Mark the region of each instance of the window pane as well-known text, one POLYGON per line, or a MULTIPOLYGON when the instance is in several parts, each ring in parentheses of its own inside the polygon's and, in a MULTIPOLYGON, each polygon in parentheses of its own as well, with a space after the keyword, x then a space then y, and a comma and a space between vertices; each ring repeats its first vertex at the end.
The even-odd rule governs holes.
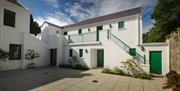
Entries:
POLYGON ((11 26, 11 27, 15 27, 15 12, 14 12, 4 9, 4 25, 11 26))
POLYGON ((78 32, 78 34, 81 34, 82 33, 82 29, 79 29, 78 32))
POLYGON ((9 59, 12 60, 21 59, 21 45, 11 44, 10 43, 10 47, 9 50, 10 48, 9 52, 10 50, 10 55, 9 59))
POLYGON ((64 35, 67 35, 67 32, 64 32, 64 35))
POLYGON ((124 21, 121 22, 120 21, 118 27, 120 28, 124 28, 124 21))
POLYGON ((83 49, 79 49, 79 57, 83 57, 83 49))
POLYGON ((103 26, 97 26, 97 30, 103 30, 103 26))
POLYGON ((71 48, 69 51, 69 57, 72 57, 73 53, 73 50, 71 48))

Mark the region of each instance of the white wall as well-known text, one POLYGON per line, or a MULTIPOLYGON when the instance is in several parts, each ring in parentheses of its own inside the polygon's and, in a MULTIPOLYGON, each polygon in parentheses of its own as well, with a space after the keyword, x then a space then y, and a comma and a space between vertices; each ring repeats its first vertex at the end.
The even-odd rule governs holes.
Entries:
MULTIPOLYGON (((9 51, 9 44, 18 44, 22 45, 23 43, 22 38, 23 40, 23 35, 20 33, 16 31, 0 31, 0 48, 4 50, 9 51)), ((2 70, 6 70, 17 69, 21 68, 21 64, 22 60, 6 60, 8 61, 0 62, 0 71, 2 70)))
MULTIPOLYGON (((26 34, 24 35, 24 39, 23 54, 25 54, 26 54, 28 49, 32 49, 39 53, 40 55, 40 57, 34 60, 36 61, 34 61, 36 64, 36 66, 45 66, 50 65, 50 56, 49 58, 50 54, 50 50, 48 49, 48 45, 44 43, 38 39, 28 34, 26 34)), ((23 56, 23 67, 24 69, 29 62, 28 60, 24 59, 24 55, 23 56)))
POLYGON ((0 31, 17 31, 27 33, 31 32, 29 31, 30 27, 30 11, 26 9, 15 4, 9 2, 5 0, 0 0, 0 31), (16 13, 15 18, 15 29, 14 27, 10 27, 3 24, 4 9, 6 9, 12 11, 16 13))
POLYGON ((41 28, 41 34, 37 37, 40 37, 40 40, 48 45, 48 49, 50 50, 51 49, 57 49, 57 63, 56 61, 57 65, 55 66, 57 66, 62 63, 63 59, 64 45, 64 33, 62 29, 62 28, 52 25, 53 24, 44 23, 42 27, 41 28), (57 33, 58 30, 58 35, 57 33))
POLYGON ((143 44, 140 46, 139 47, 139 51, 142 46, 146 49, 145 50, 144 52, 141 52, 141 54, 145 54, 146 55, 147 63, 148 65, 150 60, 149 56, 150 54, 149 55, 150 51, 162 51, 162 74, 164 75, 168 73, 170 69, 170 64, 169 66, 170 62, 169 61, 170 57, 169 54, 170 56, 169 51, 170 53, 169 49, 169 45, 165 43, 149 43, 151 44, 146 43, 148 44, 143 44))

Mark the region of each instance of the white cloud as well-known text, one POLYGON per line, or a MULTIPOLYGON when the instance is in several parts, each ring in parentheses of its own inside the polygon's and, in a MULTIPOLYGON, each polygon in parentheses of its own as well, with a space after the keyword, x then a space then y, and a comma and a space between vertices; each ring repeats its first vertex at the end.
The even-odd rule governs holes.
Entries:
POLYGON ((44 21, 48 21, 49 22, 60 26, 64 26, 70 24, 74 23, 73 22, 71 18, 67 15, 61 12, 54 12, 56 13, 47 14, 43 17, 35 17, 35 21, 36 21, 40 24, 38 25, 42 25, 44 21))
POLYGON ((145 26, 143 26, 143 33, 145 33, 149 31, 153 26, 153 24, 149 24, 145 26))
POLYGON ((55 8, 58 8, 59 7, 58 0, 44 0, 47 4, 55 8))

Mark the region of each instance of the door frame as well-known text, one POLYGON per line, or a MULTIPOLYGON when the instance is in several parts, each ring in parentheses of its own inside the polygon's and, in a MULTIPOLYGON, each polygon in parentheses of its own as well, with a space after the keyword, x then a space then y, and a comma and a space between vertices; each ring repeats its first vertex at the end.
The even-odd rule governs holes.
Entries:
POLYGON ((153 73, 151 70, 152 69, 151 66, 152 68, 151 63, 152 65, 151 60, 151 53, 153 52, 157 52, 161 53, 161 66, 160 69, 161 67, 160 72, 161 70, 160 74, 162 74, 163 68, 163 64, 162 60, 163 62, 162 57, 163 59, 162 55, 162 51, 160 50, 155 51, 157 50, 155 50, 151 50, 153 51, 149 51, 149 60, 150 68, 150 73, 153 73))
POLYGON ((50 49, 50 65, 52 66, 56 66, 57 64, 57 49, 56 48, 54 49, 50 49), (53 55, 54 54, 52 54, 54 50, 56 54, 55 55, 56 59, 55 57, 55 60, 53 64, 53 57, 52 59, 53 55))

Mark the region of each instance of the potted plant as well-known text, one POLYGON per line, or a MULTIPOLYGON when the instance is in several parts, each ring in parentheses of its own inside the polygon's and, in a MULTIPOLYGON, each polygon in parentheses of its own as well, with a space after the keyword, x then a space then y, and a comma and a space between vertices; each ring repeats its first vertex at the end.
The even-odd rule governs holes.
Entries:
POLYGON ((180 75, 178 74, 176 73, 178 72, 171 70, 173 71, 170 71, 167 75, 166 73, 167 82, 166 82, 164 87, 162 87, 166 89, 167 88, 173 88, 173 91, 180 91, 180 75))
POLYGON ((30 49, 29 49, 27 53, 25 55, 25 59, 29 61, 29 64, 27 64, 27 68, 33 68, 37 65, 34 63, 34 59, 38 58, 39 56, 40 58, 40 54, 35 51, 36 50, 30 49))

